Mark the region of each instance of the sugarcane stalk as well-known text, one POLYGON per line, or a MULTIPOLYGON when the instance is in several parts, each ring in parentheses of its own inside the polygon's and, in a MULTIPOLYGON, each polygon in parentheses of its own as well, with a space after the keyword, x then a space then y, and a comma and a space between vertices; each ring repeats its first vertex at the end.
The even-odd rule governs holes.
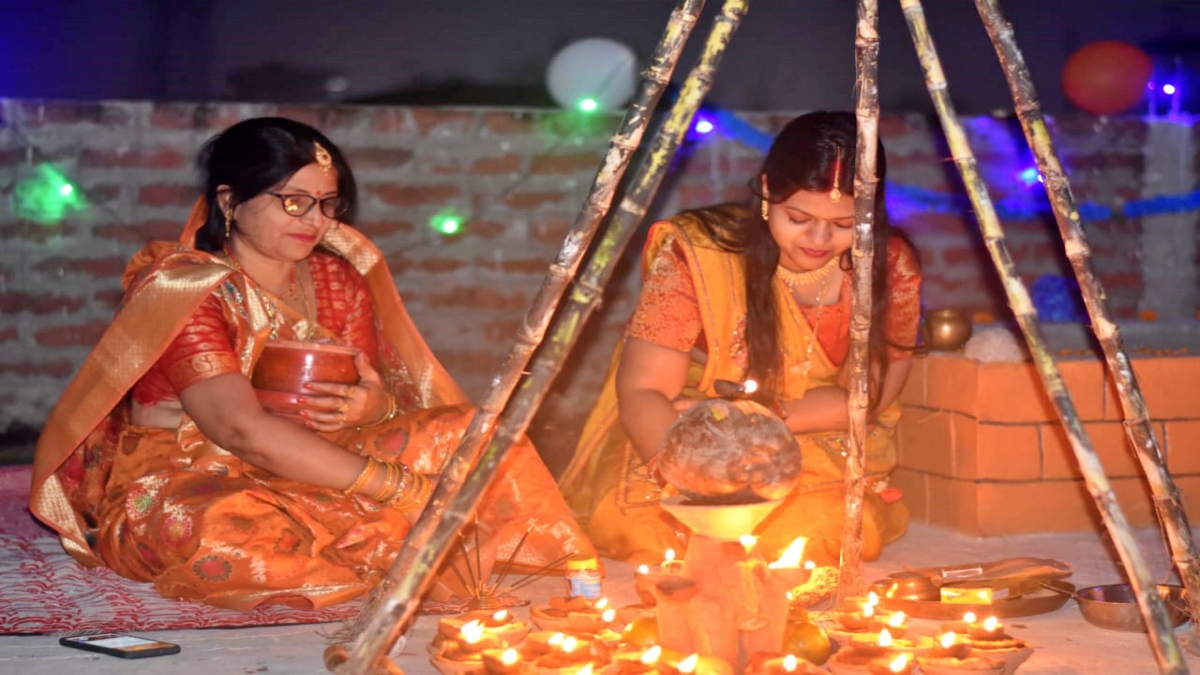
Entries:
POLYGON ((1031 75, 1016 41, 1013 29, 995 0, 976 0, 976 7, 996 50, 1010 88, 1022 129, 1036 160, 1063 241, 1065 253, 1072 266, 1095 334, 1104 354, 1107 367, 1114 380, 1122 406, 1126 433, 1150 486, 1159 521, 1166 533, 1173 560, 1184 586, 1190 614, 1193 618, 1193 636, 1200 629, 1200 566, 1181 494, 1165 466, 1160 448, 1151 429, 1149 413, 1125 348, 1119 325, 1112 318, 1105 291, 1095 272, 1074 196, 1050 134, 1031 75))
POLYGON ((875 253, 873 236, 875 201, 877 187, 878 101, 878 60, 879 48, 877 0, 858 0, 855 43, 856 53, 856 171, 854 180, 855 224, 851 254, 853 262, 852 305, 850 324, 851 345, 847 363, 849 368, 848 399, 849 446, 845 474, 845 513, 842 531, 838 591, 838 606, 844 598, 861 593, 863 584, 861 551, 863 543, 863 502, 865 487, 866 432, 869 403, 869 337, 872 307, 872 270, 875 253))
MULTIPOLYGON (((582 278, 575 280, 568 295, 569 303, 554 321, 554 330, 548 348, 539 351, 528 375, 502 408, 494 435, 477 460, 457 485, 451 485, 452 476, 444 476, 436 489, 444 500, 437 513, 428 507, 417 522, 388 578, 396 580, 382 596, 382 604, 354 645, 350 659, 338 673, 366 673, 386 659, 386 653, 404 626, 410 621, 446 555, 451 542, 474 509, 504 456, 524 431, 597 302, 621 255, 654 197, 671 160, 689 128, 694 115, 710 88, 720 59, 744 13, 749 0, 726 0, 720 15, 716 18, 698 65, 692 70, 668 117, 639 168, 582 278), (417 546, 413 537, 422 521, 431 521, 430 534, 417 546)), ((570 234, 563 249, 573 246, 570 234)))
POLYGON ((1063 425, 1086 483, 1126 570, 1146 624, 1150 629, 1151 645, 1161 673, 1186 673, 1187 669, 1176 641, 1165 608, 1102 466, 1085 432, 1057 365, 1049 353, 1039 320, 1027 289, 1016 273, 999 220, 965 133, 950 99, 941 63, 928 30, 920 0, 900 0, 925 77, 926 83, 955 161, 980 225, 986 246, 1003 283, 1009 303, 1025 338, 1042 381, 1063 425))

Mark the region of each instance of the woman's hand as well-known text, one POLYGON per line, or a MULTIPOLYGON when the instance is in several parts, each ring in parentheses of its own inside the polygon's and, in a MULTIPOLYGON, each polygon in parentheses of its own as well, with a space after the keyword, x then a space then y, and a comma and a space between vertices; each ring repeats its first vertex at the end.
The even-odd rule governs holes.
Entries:
POLYGON ((327 382, 310 382, 305 385, 313 394, 302 397, 299 402, 306 408, 299 413, 309 428, 322 432, 333 432, 352 427, 369 425, 382 419, 388 412, 390 405, 380 376, 371 365, 364 353, 360 352, 355 356, 355 364, 360 376, 359 382, 355 385, 327 382))

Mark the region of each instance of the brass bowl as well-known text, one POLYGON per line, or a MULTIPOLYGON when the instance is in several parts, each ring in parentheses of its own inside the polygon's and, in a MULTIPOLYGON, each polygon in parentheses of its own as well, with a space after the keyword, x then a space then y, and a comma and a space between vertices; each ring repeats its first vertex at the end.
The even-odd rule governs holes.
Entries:
POLYGON ((972 324, 966 312, 956 309, 939 309, 926 312, 922 328, 924 342, 930 350, 945 351, 954 351, 962 348, 971 336, 972 332, 972 324))
MULTIPOLYGON (((1147 632, 1132 587, 1128 584, 1112 584, 1085 588, 1077 591, 1075 596, 1082 615, 1089 623, 1105 629, 1128 632, 1147 632)), ((1161 584, 1156 587, 1160 597, 1163 601, 1170 621, 1173 627, 1180 626, 1188 620, 1185 589, 1180 586, 1161 584)))
POLYGON ((936 601, 940 600, 940 591, 928 575, 912 572, 898 572, 888 576, 891 584, 884 595, 888 598, 906 600, 921 600, 936 601))

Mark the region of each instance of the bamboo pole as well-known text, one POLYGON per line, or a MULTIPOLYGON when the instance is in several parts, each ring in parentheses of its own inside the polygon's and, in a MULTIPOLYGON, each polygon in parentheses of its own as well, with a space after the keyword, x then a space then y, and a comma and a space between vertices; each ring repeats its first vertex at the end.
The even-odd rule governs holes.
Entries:
POLYGON ((849 424, 849 446, 845 477, 846 504, 842 531, 838 591, 838 606, 848 596, 861 594, 863 583, 861 551, 863 542, 862 520, 865 477, 866 434, 869 403, 869 337, 872 307, 872 272, 875 253, 873 236, 875 204, 877 186, 878 104, 878 60, 879 48, 877 0, 857 0, 856 45, 856 117, 855 228, 851 252, 853 263, 853 289, 850 325, 851 348, 848 359, 850 369, 848 402, 849 424))
POLYGON ((1151 645, 1162 673, 1187 673, 1187 668, 1175 639, 1164 607, 1101 464, 1083 428, 1057 365, 1048 351, 1038 318, 1027 290, 1017 274, 1009 254, 1003 231, 974 156, 950 99, 941 63, 928 30, 920 0, 900 0, 925 77, 926 83, 955 161, 980 224, 986 246, 1001 277, 1006 293, 1047 392, 1057 411, 1088 487, 1130 579, 1146 624, 1150 627, 1151 645))
POLYGON ((417 522, 432 520, 432 533, 418 546, 414 546, 413 529, 388 579, 397 578, 384 595, 382 604, 354 645, 349 661, 337 673, 366 673, 378 668, 403 627, 409 623, 457 533, 470 515, 505 455, 527 426, 599 298, 624 249, 656 193, 670 161, 689 128, 694 115, 710 88, 721 58, 748 5, 748 0, 726 0, 720 15, 716 17, 698 65, 692 70, 660 133, 656 137, 646 159, 639 168, 582 278, 576 280, 569 292, 569 303, 554 321, 555 328, 547 349, 539 350, 528 375, 503 408, 493 437, 459 485, 450 486, 450 475, 440 480, 437 490, 445 500, 436 514, 428 507, 417 522))
MULTIPOLYGON (((1151 429, 1148 410, 1125 349, 1119 325, 1112 318, 1104 289, 1095 272, 1074 196, 1050 135, 1029 70, 1017 45, 1013 29, 995 0, 975 0, 976 7, 996 50, 1007 79, 1023 131, 1037 162, 1063 240, 1065 252, 1079 284, 1094 332, 1102 348, 1108 369, 1114 380, 1124 412, 1126 433, 1151 488, 1159 520, 1165 531, 1182 582, 1186 590, 1190 616, 1200 620, 1200 569, 1197 562, 1197 554, 1181 494, 1163 463, 1162 454, 1151 429)), ((1200 627, 1193 620, 1193 636, 1200 627)))

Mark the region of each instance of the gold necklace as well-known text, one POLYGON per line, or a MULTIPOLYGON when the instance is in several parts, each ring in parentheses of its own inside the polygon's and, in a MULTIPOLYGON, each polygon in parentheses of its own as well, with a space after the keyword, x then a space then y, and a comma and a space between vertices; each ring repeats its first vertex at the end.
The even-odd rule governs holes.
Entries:
MULTIPOLYGON (((282 294, 275 293, 258 282, 242 268, 227 246, 224 253, 233 267, 247 278, 254 282, 255 286, 272 298, 279 300, 287 304, 293 304, 298 303, 302 305, 305 319, 310 322, 315 320, 314 311, 308 293, 298 281, 295 267, 291 270, 288 289, 282 294)), ((268 299, 269 304, 274 305, 273 301, 268 299)))
POLYGON ((775 273, 789 289, 794 291, 795 287, 807 285, 826 278, 836 266, 839 256, 834 256, 818 269, 801 272, 792 271, 778 264, 775 273))
MULTIPOLYGON (((802 374, 807 377, 811 369, 811 360, 818 338, 818 333, 825 306, 822 301, 828 286, 828 273, 826 272, 826 277, 819 290, 815 300, 816 311, 811 328, 811 335, 806 347, 802 374)), ((794 320, 799 322, 803 316, 802 312, 797 316, 798 303, 793 294, 789 292, 792 301, 788 306, 794 320)), ((782 282, 786 285, 787 281, 781 277, 782 282)), ((828 263, 822 269, 829 267, 828 263)), ((788 285, 789 291, 793 290, 788 285)), ((812 272, 819 272, 819 269, 812 272)))

